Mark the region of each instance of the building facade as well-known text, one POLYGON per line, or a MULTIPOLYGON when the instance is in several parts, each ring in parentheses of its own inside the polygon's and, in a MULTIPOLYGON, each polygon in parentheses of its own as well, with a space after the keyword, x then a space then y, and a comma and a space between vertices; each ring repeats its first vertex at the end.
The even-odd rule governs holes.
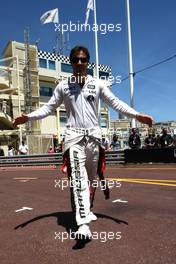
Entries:
POLYGON ((176 121, 164 121, 162 122, 156 122, 154 125, 154 129, 155 133, 161 135, 162 133, 162 129, 165 128, 167 129, 169 135, 170 134, 172 136, 176 136, 176 121))

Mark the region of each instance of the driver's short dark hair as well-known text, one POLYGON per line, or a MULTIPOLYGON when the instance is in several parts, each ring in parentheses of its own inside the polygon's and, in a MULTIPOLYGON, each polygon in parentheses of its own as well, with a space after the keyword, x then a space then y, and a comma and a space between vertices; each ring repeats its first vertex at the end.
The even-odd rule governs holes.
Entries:
POLYGON ((71 50, 69 58, 71 63, 74 56, 75 58, 75 54, 80 51, 83 51, 85 54, 88 61, 88 63, 90 59, 90 55, 89 52, 87 48, 83 46, 76 46, 71 50))

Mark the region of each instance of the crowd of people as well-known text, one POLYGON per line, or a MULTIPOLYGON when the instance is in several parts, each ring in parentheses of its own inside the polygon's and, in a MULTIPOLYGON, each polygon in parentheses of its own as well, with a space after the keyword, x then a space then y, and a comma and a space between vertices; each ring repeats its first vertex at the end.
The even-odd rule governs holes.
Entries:
MULTIPOLYGON (((144 146, 143 144, 142 148, 160 148, 171 147, 176 146, 176 142, 174 138, 169 134, 166 128, 164 128, 162 129, 162 133, 161 135, 157 135, 154 133, 149 133, 147 137, 146 137, 144 141, 144 146)), ((139 134, 138 134, 136 129, 132 129, 132 132, 129 138, 129 145, 131 149, 137 149, 141 148, 141 140, 139 134)))
MULTIPOLYGON (((140 136, 137 130, 138 129, 133 128, 129 137, 128 144, 131 149, 148 148, 162 148, 176 146, 176 139, 171 136, 168 132, 166 128, 162 128, 162 133, 161 135, 153 133, 149 133, 146 137, 142 146, 142 144, 140 136)), ((116 151, 120 149, 121 149, 121 143, 119 139, 118 135, 114 134, 111 143, 108 138, 103 135, 102 138, 101 143, 102 147, 106 150, 116 151)), ((17 150, 11 145, 8 146, 8 156, 21 155, 27 155, 29 150, 27 145, 23 140, 22 142, 17 150)), ((48 154, 52 153, 56 153, 63 152, 64 144, 64 138, 63 138, 60 144, 53 145, 55 146, 50 145, 47 152, 48 154)), ((4 156, 4 152, 3 149, 0 149, 0 156, 4 156)))
MULTIPOLYGON (((162 148, 176 146, 176 139, 175 139, 169 134, 168 133, 167 129, 165 128, 162 129, 162 133, 160 136, 159 134, 157 135, 154 133, 149 133, 146 137, 144 141, 144 144, 142 144, 140 136, 137 130, 138 129, 133 128, 131 131, 131 133, 128 140, 128 144, 129 148, 133 149, 146 148, 162 148)), ((104 135, 102 138, 102 146, 103 146, 105 150, 109 150, 116 151, 122 148, 121 145, 118 135, 114 134, 111 143, 104 135)))
MULTIPOLYGON (((8 145, 8 155, 9 157, 17 155, 27 155, 29 150, 27 144, 23 141, 22 140, 21 144, 20 144, 18 149, 17 149, 11 144, 8 145)), ((1 147, 0 150, 0 156, 5 156, 4 150, 1 147)))

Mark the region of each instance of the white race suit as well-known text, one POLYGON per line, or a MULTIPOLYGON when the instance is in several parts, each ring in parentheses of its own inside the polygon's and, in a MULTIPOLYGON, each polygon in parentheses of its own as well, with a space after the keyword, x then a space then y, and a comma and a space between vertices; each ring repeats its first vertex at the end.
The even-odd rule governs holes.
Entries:
POLYGON ((82 89, 79 84, 71 82, 71 78, 69 78, 60 82, 55 89, 53 95, 48 103, 32 113, 28 114, 29 120, 35 120, 44 118, 50 114, 63 103, 65 106, 67 117, 64 151, 68 150, 69 154, 71 173, 71 178, 73 182, 73 191, 76 208, 76 220, 78 226, 82 224, 90 222, 89 216, 90 210, 89 189, 88 178, 91 182, 96 176, 99 151, 99 147, 101 136, 101 130, 99 124, 99 99, 101 99, 109 106, 127 116, 133 118, 135 118, 138 113, 133 109, 113 95, 109 88, 105 84, 104 82, 89 75, 88 76, 82 89))

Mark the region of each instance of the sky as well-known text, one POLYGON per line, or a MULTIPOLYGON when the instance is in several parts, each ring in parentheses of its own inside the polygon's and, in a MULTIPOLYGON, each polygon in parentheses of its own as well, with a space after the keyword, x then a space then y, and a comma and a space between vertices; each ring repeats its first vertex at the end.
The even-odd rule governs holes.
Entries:
MULTIPOLYGON (((133 64, 133 71, 137 71, 166 59, 176 54, 176 32, 175 28, 176 24, 176 0, 130 0, 133 64)), ((41 15, 47 11, 58 7, 60 23, 75 23, 76 25, 85 22, 85 16, 87 0, 50 0, 24 1, 20 0, 12 1, 1 1, 0 32, 0 53, 1 55, 8 41, 13 40, 23 42, 24 38, 24 27, 30 27, 30 44, 34 44, 39 39, 38 46, 40 50, 52 52, 55 45, 55 37, 54 24, 52 23, 41 25, 40 20, 41 15)), ((176 102, 176 58, 152 68, 144 71, 135 75, 134 82, 134 108, 138 111, 147 114, 152 115, 156 122, 171 120, 176 120, 176 111, 174 106, 176 102)), ((127 28, 126 5, 126 0, 110 0, 106 1, 100 0, 96 0, 97 16, 97 21, 98 25, 121 24, 121 31, 113 31, 102 34, 104 30, 98 32, 99 57, 99 63, 107 65, 111 67, 113 76, 121 76, 122 79, 128 76, 128 45, 127 28)), ((85 46, 89 49, 91 56, 91 61, 95 62, 94 32, 77 32, 70 32, 70 47, 80 44, 85 46)), ((113 85, 112 91, 119 98, 130 105, 130 88, 129 79, 120 82, 113 85)), ((110 110, 111 118, 116 119, 118 116, 117 112, 110 110)), ((89 20, 91 27, 93 26, 93 13, 91 10, 89 20)))

